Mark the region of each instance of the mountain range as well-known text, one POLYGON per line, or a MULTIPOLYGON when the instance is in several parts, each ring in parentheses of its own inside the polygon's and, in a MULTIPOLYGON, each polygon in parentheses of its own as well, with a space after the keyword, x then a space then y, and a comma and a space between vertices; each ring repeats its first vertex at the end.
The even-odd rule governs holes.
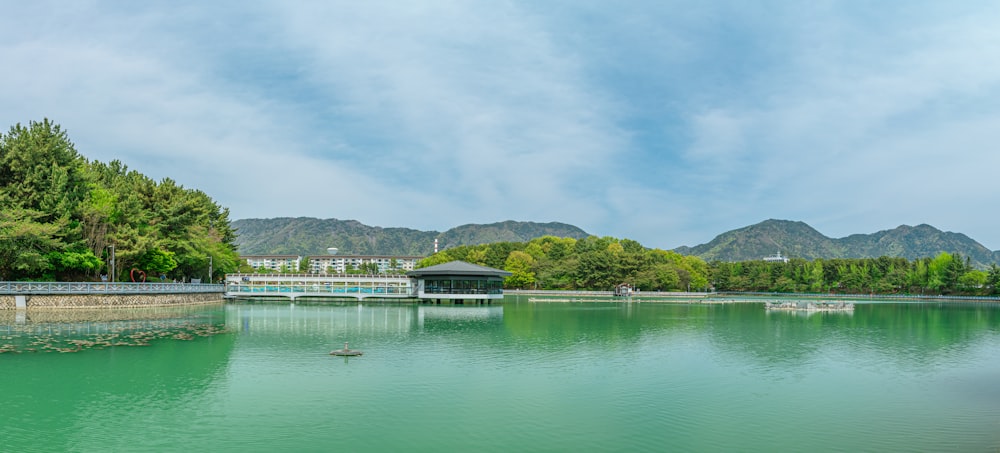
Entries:
MULTIPOLYGON (((283 254, 312 255, 325 254, 328 247, 336 247, 341 254, 370 255, 424 256, 432 254, 436 238, 440 250, 455 246, 502 242, 524 242, 544 235, 579 238, 588 237, 588 233, 575 226, 556 222, 546 223, 507 221, 488 224, 466 224, 443 232, 369 226, 354 220, 299 218, 244 219, 232 222, 238 234, 236 243, 241 254, 283 254)), ((870 234, 856 234, 843 238, 829 238, 803 222, 771 219, 756 224, 722 233, 706 244, 675 249, 678 253, 697 256, 705 260, 737 261, 754 260, 779 253, 785 256, 804 259, 857 258, 889 256, 913 259, 935 256, 942 252, 957 253, 969 258, 977 268, 1000 262, 1000 252, 991 251, 976 241, 961 233, 945 232, 925 224, 914 226, 904 225, 870 234)))
POLYGON ((366 225, 354 220, 323 219, 300 217, 296 218, 242 219, 231 222, 237 230, 236 246, 241 254, 281 254, 310 255, 326 254, 329 247, 336 247, 339 254, 364 255, 426 256, 434 253, 434 239, 438 240, 439 250, 462 245, 473 245, 497 242, 525 242, 537 237, 548 235, 563 237, 583 238, 589 235, 578 227, 557 222, 545 223, 507 221, 488 224, 471 224, 459 226, 443 232, 418 230, 406 228, 385 228, 366 225))
POLYGON ((707 261, 741 261, 759 259, 778 253, 786 256, 806 259, 853 258, 873 258, 883 256, 900 257, 911 259, 936 256, 942 252, 957 253, 969 258, 974 266, 981 267, 1000 262, 1000 252, 991 251, 976 241, 961 233, 945 232, 926 224, 914 226, 904 225, 870 234, 856 234, 837 239, 825 236, 804 222, 771 219, 759 223, 720 234, 708 243, 692 247, 680 247, 674 250, 682 254, 698 256, 707 261))

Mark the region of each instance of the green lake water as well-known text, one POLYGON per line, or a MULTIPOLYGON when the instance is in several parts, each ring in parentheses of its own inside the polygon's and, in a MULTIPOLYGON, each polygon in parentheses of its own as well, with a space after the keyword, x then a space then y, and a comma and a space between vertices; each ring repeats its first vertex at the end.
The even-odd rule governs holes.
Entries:
POLYGON ((237 304, 168 310, 0 313, 0 384, 0 452, 213 451, 449 451, 769 451, 997 451, 1000 447, 1000 304, 857 304, 854 313, 767 313, 759 303, 713 305, 648 303, 537 303, 508 296, 506 303, 487 306, 442 306, 403 304, 237 304), (364 356, 347 358, 328 355, 347 341, 364 356))

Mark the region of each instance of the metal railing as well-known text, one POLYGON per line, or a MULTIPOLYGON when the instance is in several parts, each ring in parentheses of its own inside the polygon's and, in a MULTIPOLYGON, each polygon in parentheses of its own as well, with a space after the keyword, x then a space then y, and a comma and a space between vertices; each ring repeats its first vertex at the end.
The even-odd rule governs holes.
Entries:
POLYGON ((426 294, 468 294, 472 295, 483 294, 503 294, 502 288, 495 288, 491 289, 483 288, 451 288, 429 287, 425 287, 423 292, 426 294))
POLYGON ((236 285, 230 284, 225 293, 231 295, 282 295, 286 293, 294 293, 302 295, 318 295, 329 294, 333 295, 344 294, 394 295, 402 297, 412 295, 412 288, 407 286, 359 286, 307 285, 285 284, 251 285, 236 285))
POLYGON ((165 294, 188 293, 225 293, 225 285, 219 284, 160 283, 112 282, 0 282, 0 295, 17 295, 70 294, 165 294))
POLYGON ((950 295, 912 294, 888 294, 866 293, 857 294, 845 293, 792 293, 770 292, 754 292, 720 291, 712 295, 731 297, 766 297, 789 298, 824 299, 874 300, 899 300, 932 301, 939 300, 962 301, 985 301, 1000 302, 1000 296, 972 296, 950 295))
POLYGON ((395 280, 408 279, 409 277, 404 274, 394 274, 384 273, 374 274, 318 273, 271 273, 267 274, 249 273, 234 273, 225 275, 229 281, 248 279, 253 281, 276 280, 299 280, 304 279, 308 280, 315 279, 354 279, 358 278, 373 279, 382 279, 395 280))

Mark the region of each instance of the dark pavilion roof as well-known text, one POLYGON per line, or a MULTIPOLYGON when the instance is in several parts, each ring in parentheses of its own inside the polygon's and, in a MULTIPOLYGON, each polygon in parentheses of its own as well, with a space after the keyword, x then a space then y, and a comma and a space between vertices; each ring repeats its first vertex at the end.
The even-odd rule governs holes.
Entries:
POLYGON ((407 272, 407 276, 415 277, 436 276, 469 276, 492 277, 506 277, 512 275, 512 273, 502 270, 473 264, 462 261, 453 261, 446 263, 427 267, 407 272))

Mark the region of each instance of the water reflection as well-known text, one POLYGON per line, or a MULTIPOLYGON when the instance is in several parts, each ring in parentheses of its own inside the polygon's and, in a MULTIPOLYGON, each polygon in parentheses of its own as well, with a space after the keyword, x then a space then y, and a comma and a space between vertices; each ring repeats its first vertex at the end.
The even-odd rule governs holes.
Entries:
POLYGON ((739 303, 719 305, 662 303, 513 303, 505 304, 504 324, 508 333, 515 338, 543 342, 550 348, 571 349, 582 343, 600 341, 606 344, 635 345, 647 340, 666 342, 688 335, 704 336, 722 351, 748 358, 766 366, 783 363, 807 365, 833 348, 852 350, 860 354, 874 354, 890 360, 918 365, 936 362, 948 355, 968 350, 986 335, 995 335, 1000 328, 1000 305, 976 303, 916 304, 857 304, 854 313, 828 312, 801 314, 794 312, 767 312, 760 303, 739 303))
POLYGON ((471 322, 479 322, 498 325, 503 322, 504 306, 430 306, 415 304, 360 303, 317 306, 313 305, 279 304, 266 305, 256 304, 236 304, 227 306, 227 328, 233 331, 252 335, 327 334, 333 332, 341 335, 402 334, 430 329, 440 329, 471 322))
POLYGON ((712 340, 719 348, 758 360, 765 365, 779 362, 807 364, 834 348, 851 350, 855 354, 872 354, 895 362, 919 365, 937 362, 945 356, 969 349, 982 337, 995 332, 1000 324, 1000 310, 995 306, 968 304, 857 304, 853 316, 842 313, 818 313, 812 316, 797 316, 793 314, 764 312, 758 304, 740 304, 721 310, 714 310, 708 325, 712 340))
POLYGON ((348 334, 394 333, 399 334, 411 331, 417 327, 418 312, 415 305, 375 304, 344 304, 320 306, 312 305, 280 304, 267 305, 253 304, 247 305, 235 304, 226 306, 226 318, 227 328, 240 334, 256 336, 323 335, 333 332, 348 334))

